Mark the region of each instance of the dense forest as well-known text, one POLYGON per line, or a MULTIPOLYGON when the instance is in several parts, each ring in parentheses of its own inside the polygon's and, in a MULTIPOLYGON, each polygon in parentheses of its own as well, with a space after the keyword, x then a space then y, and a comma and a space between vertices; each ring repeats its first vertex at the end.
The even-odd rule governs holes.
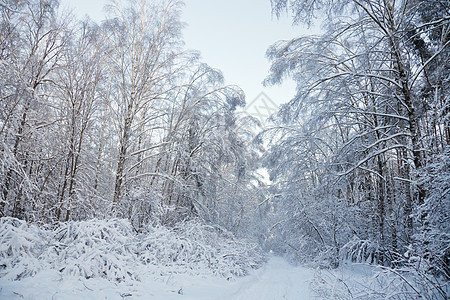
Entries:
POLYGON ((130 219, 137 230, 155 218, 166 224, 194 216, 232 228, 244 226, 245 205, 250 196, 251 169, 257 156, 250 145, 252 140, 245 119, 237 120, 235 109, 245 104, 243 91, 233 86, 224 86, 221 73, 200 61, 198 53, 184 50, 181 37, 180 2, 170 1, 159 3, 152 1, 131 2, 124 6, 110 4, 107 17, 100 26, 90 21, 78 22, 58 13, 58 1, 12 1, 2 7, 2 43, 1 160, 1 214, 35 222, 56 222, 115 216, 130 219))
POLYGON ((271 119, 270 125, 261 129, 256 119, 241 113, 245 105, 245 94, 238 86, 226 86, 221 72, 203 63, 198 52, 184 49, 180 14, 184 3, 176 0, 111 2, 108 6, 105 20, 98 24, 88 19, 81 21, 61 11, 57 0, 0 1, 1 18, 0 31, 0 215, 4 220, 18 219, 41 226, 59 226, 74 221, 127 219, 135 233, 143 233, 148 225, 174 228, 189 220, 220 227, 237 237, 253 240, 263 249, 288 258, 293 262, 326 268, 337 268, 345 261, 377 265, 398 276, 404 284, 426 299, 446 299, 450 275, 450 1, 443 0, 271 0, 274 16, 291 16, 294 24, 305 26, 321 25, 320 34, 276 42, 266 51, 272 66, 264 84, 275 85, 290 77, 297 83, 297 92, 271 119), (261 167, 270 173, 270 184, 260 176, 261 167))
POLYGON ((273 5, 276 14, 281 14, 286 9, 292 13, 294 22, 310 24, 316 15, 323 16, 323 33, 318 36, 307 36, 274 44, 267 52, 272 61, 271 74, 267 80, 268 84, 278 83, 288 75, 297 82, 297 93, 293 100, 282 107, 276 118, 277 126, 265 134, 271 141, 271 146, 263 159, 275 183, 271 188, 280 224, 276 230, 286 243, 276 243, 281 249, 301 259, 308 257, 321 260, 336 266, 343 257, 358 261, 365 261, 395 268, 408 265, 423 276, 424 285, 429 285, 427 274, 442 275, 449 281, 450 228, 449 117, 450 34, 449 19, 450 1, 292 1, 274 0, 273 5))

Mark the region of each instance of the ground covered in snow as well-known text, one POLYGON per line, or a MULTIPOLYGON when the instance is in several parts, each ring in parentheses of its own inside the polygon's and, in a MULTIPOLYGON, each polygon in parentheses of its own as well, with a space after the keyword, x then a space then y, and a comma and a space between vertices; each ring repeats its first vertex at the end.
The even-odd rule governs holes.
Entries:
POLYGON ((181 283, 189 282, 202 284, 208 278, 232 282, 235 278, 244 276, 257 269, 264 263, 265 259, 258 245, 235 237, 224 229, 216 226, 211 226, 194 220, 169 227, 158 225, 151 225, 137 233, 128 220, 118 219, 85 221, 62 223, 54 226, 31 224, 12 218, 0 218, 0 299, 24 298, 29 299, 55 299, 60 296, 64 299, 80 299, 86 292, 88 299, 102 299, 105 293, 107 299, 134 297, 149 298, 154 292, 156 299, 166 290, 170 294, 174 291, 177 296, 184 294, 181 283))
POLYGON ((128 221, 120 219, 104 220, 96 220, 62 223, 55 226, 32 224, 13 218, 1 218, 0 223, 0 299, 269 299, 307 299, 311 296, 309 290, 309 283, 312 279, 314 271, 304 268, 291 266, 284 259, 273 256, 265 257, 258 246, 250 242, 238 239, 222 228, 211 226, 194 221, 183 223, 173 227, 150 226, 138 234, 128 221))
POLYGON ((271 257, 267 263, 259 269, 251 271, 248 276, 229 279, 211 276, 176 274, 157 277, 153 276, 143 277, 142 281, 115 283, 102 278, 94 278, 88 279, 78 276, 63 276, 57 270, 48 270, 42 271, 31 277, 18 281, 11 281, 0 279, 1 292, 0 299, 110 299, 257 299, 311 299, 312 295, 309 288, 309 283, 313 278, 314 271, 300 267, 294 267, 288 264, 283 258, 271 257))
POLYGON ((0 299, 50 299, 54 300, 89 299, 291 299, 416 299, 419 295, 424 299, 442 299, 447 292, 423 287, 427 282, 407 271, 403 272, 362 264, 344 263, 337 269, 309 268, 291 265, 285 259, 272 255, 264 255, 256 244, 235 237, 224 229, 194 221, 182 223, 173 227, 151 226, 138 234, 127 220, 116 219, 61 223, 52 227, 27 223, 13 218, 0 218, 0 299))

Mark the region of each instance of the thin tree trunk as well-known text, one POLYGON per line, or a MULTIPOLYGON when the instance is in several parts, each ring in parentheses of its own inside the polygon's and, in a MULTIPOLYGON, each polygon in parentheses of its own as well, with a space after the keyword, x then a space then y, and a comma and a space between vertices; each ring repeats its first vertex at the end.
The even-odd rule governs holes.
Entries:
POLYGON ((119 153, 119 157, 116 174, 114 194, 113 203, 113 210, 114 212, 120 200, 121 193, 124 174, 124 169, 126 158, 131 130, 132 120, 132 113, 133 105, 131 100, 128 106, 127 114, 124 125, 123 134, 121 138, 121 145, 119 153))

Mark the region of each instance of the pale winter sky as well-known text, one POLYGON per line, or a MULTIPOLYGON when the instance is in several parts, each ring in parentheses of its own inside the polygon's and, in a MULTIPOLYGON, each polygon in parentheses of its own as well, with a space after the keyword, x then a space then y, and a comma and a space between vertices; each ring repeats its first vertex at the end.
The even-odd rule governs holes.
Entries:
MULTIPOLYGON (((182 18, 187 25, 184 31, 184 37, 186 48, 200 50, 204 62, 215 68, 220 69, 224 74, 227 84, 235 84, 241 87, 246 94, 246 100, 248 105, 254 104, 247 110, 253 114, 258 114, 257 109, 262 115, 267 113, 264 107, 266 103, 269 108, 273 108, 272 101, 277 105, 287 102, 294 96, 295 84, 290 80, 281 86, 271 87, 263 87, 262 82, 268 73, 271 64, 265 57, 265 53, 268 47, 275 42, 282 39, 288 39, 308 33, 307 27, 291 26, 291 20, 286 16, 280 20, 272 17, 271 12, 270 0, 185 0, 185 8, 182 18), (268 97, 258 97, 262 91, 268 97)), ((109 0, 62 0, 62 5, 73 8, 76 15, 81 18, 87 14, 93 19, 98 22, 104 18, 103 7, 109 0)))

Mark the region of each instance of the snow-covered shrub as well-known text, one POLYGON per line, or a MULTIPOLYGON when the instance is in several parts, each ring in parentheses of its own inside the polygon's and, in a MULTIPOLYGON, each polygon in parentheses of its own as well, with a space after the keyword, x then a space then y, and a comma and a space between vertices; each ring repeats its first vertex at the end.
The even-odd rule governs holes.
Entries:
POLYGON ((436 278, 432 278, 424 273, 420 274, 417 270, 408 268, 396 269, 387 267, 358 264, 343 264, 338 270, 317 270, 314 279, 311 284, 311 288, 315 293, 318 299, 331 299, 335 300, 340 299, 344 300, 349 299, 379 300, 384 299, 398 300, 419 299, 436 300, 447 299, 448 293, 448 289, 442 281, 440 285, 435 283, 436 278))
POLYGON ((428 167, 422 171, 422 181, 428 192, 423 204, 419 206, 415 213, 415 219, 420 224, 420 228, 415 235, 416 242, 412 250, 413 256, 420 256, 421 267, 414 262, 415 267, 420 267, 437 275, 442 276, 448 281, 450 280, 450 146, 447 146, 442 154, 431 157, 428 167))
POLYGON ((164 210, 163 207, 163 199, 160 192, 152 188, 138 185, 139 186, 132 185, 124 193, 121 200, 116 207, 116 216, 130 220, 132 227, 137 230, 141 230, 149 223, 155 224, 159 223, 164 210))
POLYGON ((204 244, 211 249, 211 254, 215 254, 209 262, 209 267, 214 274, 226 277, 246 275, 249 270, 254 269, 261 265, 263 258, 258 245, 240 239, 236 239, 232 233, 221 227, 205 225, 195 222, 190 222, 191 226, 185 226, 180 228, 183 236, 190 240, 196 241, 196 243, 204 244))
POLYGON ((302 190, 302 186, 281 186, 273 186, 274 192, 279 193, 267 209, 268 218, 272 224, 268 229, 266 236, 265 247, 276 254, 284 257, 292 263, 306 265, 312 267, 329 267, 336 268, 339 264, 339 249, 349 240, 349 227, 348 222, 351 218, 350 214, 346 212, 344 203, 332 195, 323 194, 323 190, 308 191, 302 190))
POLYGON ((102 277, 112 280, 120 281, 130 278, 134 279, 136 276, 134 273, 136 262, 135 257, 135 238, 130 223, 126 220, 121 219, 101 220, 94 220, 64 223, 57 228, 54 233, 54 242, 49 252, 57 253, 57 258, 56 267, 64 274, 82 276, 86 278, 97 277, 102 277))
POLYGON ((194 220, 178 224, 173 227, 155 226, 149 225, 143 233, 136 233, 129 220, 122 219, 75 221, 60 224, 54 228, 41 228, 13 218, 2 218, 0 224, 0 276, 12 280, 19 280, 46 268, 55 269, 65 275, 88 278, 103 278, 113 281, 139 280, 142 274, 159 277, 175 273, 215 275, 228 278, 245 275, 251 269, 258 267, 263 262, 263 257, 257 245, 236 238, 230 233, 220 227, 210 226, 194 220))
POLYGON ((373 263, 377 263, 380 255, 380 251, 379 247, 377 243, 369 240, 364 240, 355 238, 345 244, 341 250, 341 253, 344 260, 346 259, 350 260, 354 262, 373 263))
POLYGON ((42 264, 39 260, 49 241, 49 236, 43 233, 39 228, 32 224, 28 224, 24 221, 9 217, 0 218, 0 276, 10 279, 20 279, 27 276, 31 276, 38 272, 41 268, 42 264))
POLYGON ((205 272, 209 272, 218 276, 226 277, 241 276, 246 274, 251 269, 258 267, 262 261, 262 256, 257 246, 250 243, 235 240, 232 234, 221 228, 202 224, 197 221, 190 221, 181 223, 170 229, 162 226, 150 227, 147 233, 143 234, 138 244, 140 260, 146 264, 151 264, 157 261, 161 268, 158 270, 162 273, 181 272, 183 273, 188 272, 194 273, 205 272))

